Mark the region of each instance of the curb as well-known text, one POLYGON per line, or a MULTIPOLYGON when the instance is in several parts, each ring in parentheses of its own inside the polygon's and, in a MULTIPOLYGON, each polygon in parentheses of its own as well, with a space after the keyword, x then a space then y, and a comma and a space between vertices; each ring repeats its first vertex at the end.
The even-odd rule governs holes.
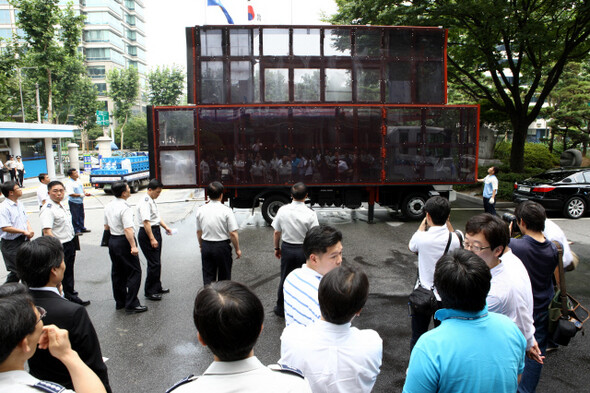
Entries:
MULTIPOLYGON (((461 192, 457 192, 456 194, 458 199, 460 198, 471 201, 472 202, 483 203, 483 198, 481 197, 476 196, 467 194, 461 192)), ((508 209, 513 208, 516 206, 514 202, 508 201, 500 201, 496 202, 496 208, 508 209)))

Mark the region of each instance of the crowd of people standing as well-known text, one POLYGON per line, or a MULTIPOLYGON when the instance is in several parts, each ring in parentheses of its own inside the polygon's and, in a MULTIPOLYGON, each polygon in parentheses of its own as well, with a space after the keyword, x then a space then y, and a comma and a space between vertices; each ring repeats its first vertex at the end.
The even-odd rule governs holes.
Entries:
MULTIPOLYGON (((223 184, 213 181, 206 190, 211 202, 198 208, 195 216, 204 283, 195 300, 193 316, 199 342, 211 350, 215 360, 201 377, 186 377, 167 391, 186 392, 209 390, 228 391, 242 385, 240 391, 287 392, 371 392, 383 361, 383 339, 375 330, 354 328, 350 322, 361 315, 369 294, 369 278, 361 269, 342 263, 347 240, 336 227, 320 224, 314 211, 304 205, 308 190, 302 182, 291 187, 293 202, 280 208, 272 226, 275 257, 280 259, 280 279, 274 314, 286 320, 276 365, 266 368, 253 354, 265 314, 259 299, 247 286, 232 280, 232 250, 239 259, 242 255, 235 216, 223 202, 223 184)), ((512 240, 509 225, 489 212, 470 218, 463 232, 455 230, 450 222, 450 203, 442 197, 430 197, 425 206, 426 215, 407 247, 418 256, 418 277, 414 286, 431 292, 433 300, 428 310, 411 305, 411 352, 404 392, 535 392, 549 340, 547 306, 553 295, 552 274, 557 264, 557 251, 545 231, 546 214, 541 206, 528 201, 516 206, 516 223, 523 237, 512 240), (436 328, 428 330, 432 319, 436 328)), ((82 234, 73 230, 73 218, 60 202, 76 190, 56 181, 47 183, 48 195, 40 198, 43 237, 30 241, 35 235, 18 200, 23 193, 15 183, 7 182, 1 187, 7 201, 0 206, 2 253, 13 283, 0 287, 0 319, 22 318, 20 330, 11 333, 14 338, 0 354, 0 386, 42 385, 44 379, 84 392, 88 383, 99 391, 111 391, 96 332, 73 285, 74 266, 68 244, 82 234), (91 336, 91 343, 78 341, 78 335, 91 336), (26 309, 20 314, 13 314, 17 303, 26 309), (26 375, 22 366, 28 360, 31 375, 26 375), (80 383, 79 372, 93 376, 80 383), (69 332, 69 342, 66 346, 62 328, 69 332)), ((160 228, 170 234, 171 228, 162 220, 155 202, 163 187, 157 179, 151 181, 144 199, 134 208, 127 203, 130 189, 124 181, 113 185, 114 200, 105 207, 104 225, 112 266, 111 275, 115 308, 134 314, 148 311, 138 300, 141 278, 139 247, 148 260, 145 298, 157 302, 169 291, 160 281, 162 240, 160 228), (135 235, 139 226, 139 243, 135 235)))

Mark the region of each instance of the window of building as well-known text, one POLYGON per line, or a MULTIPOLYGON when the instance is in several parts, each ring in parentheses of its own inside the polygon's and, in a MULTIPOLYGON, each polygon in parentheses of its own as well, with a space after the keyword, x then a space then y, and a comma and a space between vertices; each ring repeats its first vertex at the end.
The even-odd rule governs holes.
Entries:
POLYGON ((107 92, 107 87, 106 83, 95 83, 94 85, 96 88, 99 96, 105 96, 107 92))
POLYGON ((6 39, 10 39, 12 36, 12 29, 9 29, 4 28, 0 29, 0 38, 6 39))
POLYGON ((8 10, 0 10, 0 24, 11 24, 11 20, 10 11, 8 10))
POLYGON ((91 78, 105 78, 106 73, 105 70, 105 66, 87 66, 88 74, 91 78))

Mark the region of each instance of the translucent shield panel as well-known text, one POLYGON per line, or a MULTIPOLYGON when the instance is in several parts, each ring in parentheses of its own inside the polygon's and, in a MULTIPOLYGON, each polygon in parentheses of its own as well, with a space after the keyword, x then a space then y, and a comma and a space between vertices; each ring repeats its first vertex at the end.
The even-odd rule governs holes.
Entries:
POLYGON ((265 28, 263 31, 263 56, 289 56, 289 29, 284 29, 265 28))
POLYGON ((320 56, 320 29, 293 29, 293 54, 296 56, 320 56))
POLYGON ((224 72, 223 62, 219 61, 203 61, 201 64, 201 86, 200 103, 225 103, 226 101, 223 76, 224 72))
POLYGON ((192 150, 188 151, 160 151, 161 182, 166 186, 177 185, 191 185, 196 184, 197 179, 196 172, 195 152, 192 150))
POLYGON ((215 29, 217 30, 201 30, 200 35, 201 52, 201 56, 223 56, 222 37, 222 30, 215 29))
POLYGON ((230 62, 231 72, 230 82, 231 86, 231 103, 250 103, 254 101, 254 77, 252 71, 252 65, 249 61, 230 62))
POLYGON ((253 54, 252 47, 252 31, 248 29, 231 29, 230 32, 230 56, 250 56, 253 54))
POLYGON ((411 68, 412 64, 409 62, 397 62, 389 64, 388 69, 388 78, 386 86, 386 102, 391 103, 412 103, 412 85, 411 68))
POLYGON ((314 101, 320 101, 320 69, 294 69, 294 89, 295 101, 305 102, 314 101))
POLYGON ((357 82, 357 100, 363 102, 381 102, 380 77, 380 70, 372 68, 361 68, 359 67, 356 72, 357 82))
POLYGON ((285 102, 289 100, 288 70, 285 68, 279 68, 275 69, 264 69, 265 83, 265 94, 264 98, 265 102, 285 102))
POLYGON ((159 142, 160 146, 181 146, 194 145, 194 110, 186 110, 182 111, 158 111, 158 122, 159 142))
POLYGON ((381 54, 381 31, 376 31, 356 30, 356 39, 355 44, 356 52, 356 56, 369 57, 379 57, 381 54))
POLYGON ((326 68, 325 73, 326 83, 325 100, 335 102, 352 102, 352 94, 351 71, 346 69, 336 69, 326 68))
POLYGON ((350 29, 326 29, 324 33, 324 56, 351 56, 351 46, 350 29))

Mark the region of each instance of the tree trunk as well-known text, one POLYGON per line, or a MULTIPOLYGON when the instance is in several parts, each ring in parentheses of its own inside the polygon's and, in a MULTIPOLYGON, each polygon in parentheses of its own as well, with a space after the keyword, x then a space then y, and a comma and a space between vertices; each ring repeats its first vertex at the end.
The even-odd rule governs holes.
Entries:
POLYGON ((48 84, 48 106, 47 104, 48 119, 49 123, 53 123, 53 115, 52 104, 53 106, 52 99, 52 74, 51 69, 47 68, 48 84))
POLYGON ((550 128, 549 131, 550 132, 549 137, 549 149, 550 153, 553 153, 554 143, 555 134, 554 133, 553 128, 550 128))
POLYGON ((124 128, 127 122, 128 118, 127 114, 125 117, 125 119, 123 125, 121 127, 121 144, 120 148, 121 152, 123 150, 124 134, 124 128))
POLYGON ((567 137, 568 129, 566 128, 563 135, 563 151, 567 150, 567 137))
POLYGON ((524 168, 524 149, 528 128, 529 123, 526 122, 526 119, 522 118, 513 118, 511 122, 513 127, 513 138, 511 151, 510 158, 510 168, 512 172, 519 173, 523 172, 524 168))

